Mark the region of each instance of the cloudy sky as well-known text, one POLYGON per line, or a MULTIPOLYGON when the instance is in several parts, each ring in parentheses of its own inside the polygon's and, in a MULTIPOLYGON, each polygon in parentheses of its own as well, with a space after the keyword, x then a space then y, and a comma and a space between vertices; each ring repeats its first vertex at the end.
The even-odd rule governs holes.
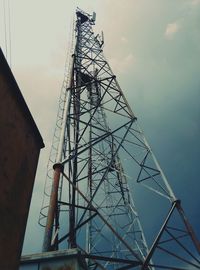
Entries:
POLYGON ((200 129, 199 119, 200 115, 200 59, 200 0, 72 0, 10 0, 10 18, 11 40, 9 43, 8 0, 5 7, 6 25, 4 20, 3 5, 4 0, 0 0, 0 40, 1 46, 8 59, 15 77, 43 137, 46 147, 41 153, 36 180, 24 247, 24 253, 40 252, 43 232, 37 223, 41 204, 47 163, 56 117, 58 100, 64 74, 64 69, 69 40, 70 30, 75 12, 77 6, 88 12, 97 12, 97 21, 93 31, 97 33, 103 30, 105 39, 104 52, 142 127, 148 140, 154 151, 177 197, 182 199, 183 206, 200 239, 199 189, 200 191, 199 176, 200 172, 199 163, 200 145, 199 141, 200 129), (11 60, 10 57, 10 43, 11 45, 11 60))

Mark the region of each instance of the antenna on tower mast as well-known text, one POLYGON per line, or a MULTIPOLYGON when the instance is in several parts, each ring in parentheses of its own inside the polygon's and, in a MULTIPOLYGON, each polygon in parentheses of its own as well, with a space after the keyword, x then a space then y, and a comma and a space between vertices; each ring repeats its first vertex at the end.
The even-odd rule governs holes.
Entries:
POLYGON ((88 269, 94 270, 99 269, 119 270, 126 269, 189 269, 200 269, 200 245, 178 199, 176 197, 170 185, 137 123, 137 119, 122 91, 111 68, 103 55, 102 46, 104 42, 103 32, 101 37, 94 35, 92 28, 96 20, 96 14, 91 15, 77 8, 74 34, 76 38, 68 71, 68 79, 64 86, 62 97, 62 106, 59 110, 58 115, 60 122, 59 134, 55 136, 53 147, 55 155, 50 161, 53 167, 48 176, 45 193, 48 203, 42 207, 40 223, 44 225, 45 231, 43 251, 48 252, 63 249, 78 249, 86 260, 88 269), (155 219, 155 230, 149 249, 136 206, 137 199, 142 200, 145 214, 146 220, 155 219))

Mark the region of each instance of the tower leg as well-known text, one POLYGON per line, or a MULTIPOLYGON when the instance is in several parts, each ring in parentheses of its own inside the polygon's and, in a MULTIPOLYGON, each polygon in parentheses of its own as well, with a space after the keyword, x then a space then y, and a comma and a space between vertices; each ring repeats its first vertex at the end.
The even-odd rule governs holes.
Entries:
POLYGON ((63 168, 62 164, 58 164, 60 163, 53 165, 54 170, 54 174, 52 188, 51 192, 50 201, 48 212, 47 221, 45 231, 45 233, 43 245, 43 252, 50 251, 51 249, 51 244, 53 229, 55 215, 56 211, 57 203, 57 197, 59 185, 60 177, 61 171, 62 173, 63 168))

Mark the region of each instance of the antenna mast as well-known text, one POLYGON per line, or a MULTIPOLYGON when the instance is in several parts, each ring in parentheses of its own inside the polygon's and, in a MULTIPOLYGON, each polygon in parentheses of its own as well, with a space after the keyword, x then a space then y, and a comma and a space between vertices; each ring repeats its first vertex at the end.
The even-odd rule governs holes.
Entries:
POLYGON ((180 200, 177 199, 146 140, 142 131, 138 126, 136 117, 132 111, 110 67, 103 54, 104 36, 95 36, 92 29, 96 19, 96 14, 90 15, 77 8, 76 14, 75 37, 75 46, 72 46, 72 55, 68 75, 63 87, 58 115, 58 124, 53 143, 52 152, 49 165, 53 165, 53 170, 48 170, 44 204, 41 211, 40 223, 45 227, 45 232, 43 248, 43 252, 67 248, 78 248, 87 262, 87 267, 92 270, 99 269, 200 269, 199 255, 200 251, 200 245, 183 211, 180 200), (156 222, 156 232, 152 232, 153 240, 148 249, 135 203, 136 199, 132 198, 134 191, 143 203, 146 220, 153 219, 154 211, 159 204, 159 213, 155 213, 156 221, 159 215, 159 222, 156 222))

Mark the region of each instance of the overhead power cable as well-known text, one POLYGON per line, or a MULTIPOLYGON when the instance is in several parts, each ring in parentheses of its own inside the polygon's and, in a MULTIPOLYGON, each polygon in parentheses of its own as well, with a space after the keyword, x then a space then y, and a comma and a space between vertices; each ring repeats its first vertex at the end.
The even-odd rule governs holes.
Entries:
POLYGON ((3 9, 4 17, 3 15, 4 27, 4 37, 5 49, 5 53, 7 60, 9 62, 10 68, 11 66, 11 51, 12 46, 11 41, 11 19, 10 4, 10 0, 3 0, 3 9))
POLYGON ((9 50, 10 64, 10 68, 12 64, 11 58, 12 52, 11 54, 12 49, 11 40, 11 18, 10 13, 11 15, 10 8, 10 0, 8 0, 8 30, 9 36, 8 34, 9 38, 9 50))
POLYGON ((4 16, 4 33, 5 45, 5 49, 6 59, 7 57, 7 32, 6 17, 6 4, 5 0, 3 0, 3 4, 4 16))

